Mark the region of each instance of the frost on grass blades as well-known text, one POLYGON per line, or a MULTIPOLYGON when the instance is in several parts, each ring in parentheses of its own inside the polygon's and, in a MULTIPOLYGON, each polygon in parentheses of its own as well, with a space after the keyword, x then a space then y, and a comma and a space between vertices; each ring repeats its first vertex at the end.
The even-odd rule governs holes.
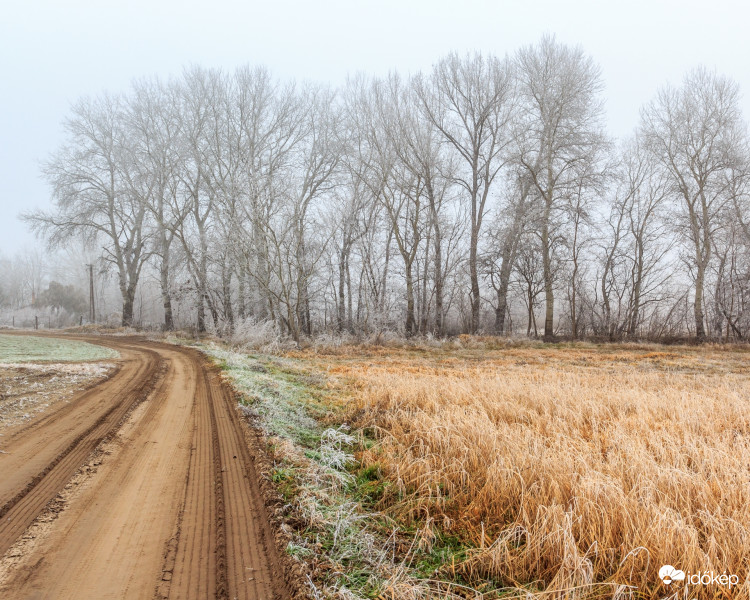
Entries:
POLYGON ((67 362, 63 363, 59 362, 32 363, 28 362, 6 363, 0 362, 0 430, 30 421, 37 415, 48 410, 58 402, 70 400, 77 391, 104 379, 116 367, 112 362, 89 362, 79 363, 67 362))
POLYGON ((497 349, 442 349, 429 354, 402 349, 326 357, 328 371, 345 381, 355 397, 349 419, 353 426, 373 430, 379 442, 359 455, 364 466, 377 467, 389 484, 375 506, 408 530, 429 527, 436 539, 455 539, 458 549, 435 567, 434 575, 483 591, 513 588, 531 598, 599 598, 624 597, 657 600, 680 585, 688 585, 693 598, 712 599, 726 572, 732 599, 748 599, 747 558, 750 553, 750 410, 746 352, 677 348, 659 351, 654 347, 506 347, 497 349), (693 574, 716 573, 710 584, 691 585, 693 574), (672 571, 659 574, 660 566, 675 565, 672 571), (672 588, 664 586, 669 575, 672 588))
POLYGON ((115 364, 103 360, 118 357, 118 352, 95 345, 77 341, 38 337, 0 334, 0 430, 27 422, 59 402, 68 400, 76 391, 103 379, 114 369, 115 364))
POLYGON ((81 341, 54 338, 30 336, 6 335, 0 334, 0 363, 41 362, 71 362, 112 359, 120 356, 117 351, 81 341))
POLYGON ((442 342, 391 344, 387 346, 314 345, 305 350, 284 350, 275 355, 248 355, 211 344, 204 346, 243 393, 243 411, 266 431, 275 462, 270 477, 284 498, 291 540, 286 551, 310 567, 309 587, 316 598, 358 598, 580 600, 677 600, 750 599, 746 566, 750 517, 750 378, 747 374, 748 353, 741 349, 667 347, 651 345, 598 346, 585 344, 555 345, 470 338, 442 342))

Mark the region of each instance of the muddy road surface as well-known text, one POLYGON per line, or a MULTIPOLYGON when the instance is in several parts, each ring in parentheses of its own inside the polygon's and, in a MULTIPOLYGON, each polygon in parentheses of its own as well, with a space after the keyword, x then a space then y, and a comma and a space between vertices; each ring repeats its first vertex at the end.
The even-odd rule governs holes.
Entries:
POLYGON ((0 446, 0 598, 99 599, 111 598, 238 599, 283 599, 292 597, 259 486, 253 445, 235 411, 236 400, 207 361, 195 350, 130 338, 90 338, 85 340, 117 349, 121 355, 116 371, 105 381, 61 403, 33 421, 3 433, 0 446))

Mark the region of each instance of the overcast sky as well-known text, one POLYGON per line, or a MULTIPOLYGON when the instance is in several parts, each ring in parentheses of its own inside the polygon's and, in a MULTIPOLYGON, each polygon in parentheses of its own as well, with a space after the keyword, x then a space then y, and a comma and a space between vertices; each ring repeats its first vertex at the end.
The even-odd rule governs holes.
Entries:
POLYGON ((165 0, 96 1, 38 0, 5 2, 0 17, 0 254, 10 255, 36 243, 16 217, 25 208, 50 207, 49 190, 39 175, 39 164, 62 143, 62 122, 75 99, 104 91, 125 91, 132 79, 155 74, 166 77, 192 63, 230 69, 245 63, 267 65, 276 76, 339 83, 356 70, 383 75, 393 68, 405 73, 428 68, 448 51, 511 54, 520 46, 537 42, 544 33, 554 33, 561 42, 581 45, 602 67, 611 135, 621 137, 630 133, 637 123, 639 107, 653 96, 658 87, 666 82, 679 83, 685 71, 702 63, 732 77, 741 84, 746 119, 750 112, 747 94, 750 89, 750 7, 741 1, 647 0, 612 1, 512 0, 316 0, 217 1, 165 0))

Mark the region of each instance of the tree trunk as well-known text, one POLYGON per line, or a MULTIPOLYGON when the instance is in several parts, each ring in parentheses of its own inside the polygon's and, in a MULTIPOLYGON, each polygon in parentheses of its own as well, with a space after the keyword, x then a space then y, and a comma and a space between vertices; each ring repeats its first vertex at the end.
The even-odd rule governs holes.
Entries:
POLYGON ((253 287, 255 292, 252 303, 253 307, 253 312, 262 320, 268 319, 270 314, 270 319, 275 320, 275 312, 273 309, 273 300, 265 287, 269 285, 270 279, 270 269, 268 263, 268 252, 265 237, 265 233, 258 220, 261 216, 256 216, 253 220, 253 237, 255 248, 255 267, 254 274, 257 280, 257 285, 253 287))
POLYGON ((426 238, 424 261, 421 275, 418 281, 421 281, 421 290, 419 290, 419 296, 420 300, 419 307, 419 333, 423 335, 427 333, 429 316, 428 303, 428 296, 427 292, 428 288, 428 274, 429 264, 431 259, 430 252, 432 244, 431 235, 431 231, 428 230, 428 234, 426 238))
POLYGON ((122 327, 130 327, 133 323, 134 302, 135 296, 135 286, 132 285, 127 288, 123 294, 123 306, 121 323, 122 327))
POLYGON ((167 260, 163 260, 160 270, 160 277, 162 301, 164 313, 164 331, 170 331, 174 329, 173 316, 171 297, 169 290, 169 274, 168 257, 167 260))
POLYGON ((471 312, 470 329, 469 333, 474 334, 478 333, 479 327, 480 295, 477 260, 478 232, 476 225, 472 224, 470 247, 469 265, 471 284, 471 312))
POLYGON ((436 231, 434 257, 435 283, 435 335, 442 338, 445 328, 444 321, 443 294, 444 296, 443 284, 442 261, 441 252, 441 244, 440 237, 436 231))
POLYGON ((443 305, 444 287, 442 267, 442 236, 434 191, 431 178, 427 182, 427 187, 430 209, 430 213, 432 228, 434 232, 433 240, 435 291, 435 325, 434 332, 437 337, 442 337, 444 334, 444 313, 443 305))
POLYGON ((502 264, 500 271, 500 279, 499 284, 496 290, 497 294, 497 303, 495 323, 495 334, 500 335, 505 335, 505 322, 507 310, 507 301, 510 278, 513 260, 512 253, 512 249, 507 243, 503 249, 502 264))
POLYGON ((570 309, 571 313, 571 335, 574 340, 578 338, 578 327, 577 304, 577 297, 576 280, 578 267, 576 258, 574 261, 574 265, 573 275, 571 283, 570 309))
POLYGON ((203 300, 203 294, 199 292, 197 295, 197 329, 198 333, 203 333, 206 331, 205 320, 205 308, 203 300))
POLYGON ((528 306, 527 337, 530 337, 531 330, 534 325, 535 334, 536 336, 536 327, 534 322, 533 301, 533 295, 531 285, 530 283, 527 290, 528 306))
POLYGON ((542 226, 542 233, 541 240, 543 259, 543 266, 545 301, 546 302, 545 313, 544 341, 552 341, 554 338, 554 301, 552 281, 551 256, 551 250, 549 236, 549 221, 551 209, 551 203, 546 201, 545 217, 542 226))
POLYGON ((170 252, 170 248, 173 235, 168 238, 164 220, 164 202, 163 197, 160 193, 159 197, 157 217, 159 230, 159 241, 161 249, 160 279, 162 302, 164 313, 164 331, 170 331, 174 329, 171 296, 169 288, 170 252))
POLYGON ((640 240, 637 245, 635 272, 635 279, 633 287, 633 296, 632 307, 628 329, 628 337, 635 337, 640 318, 640 313, 641 293, 643 273, 643 249, 640 240))
POLYGON ((378 295, 378 312, 380 317, 382 317, 385 310, 386 296, 387 282, 390 260, 390 253, 393 236, 393 229, 389 228, 385 249, 384 265, 381 280, 380 291, 378 295))
MULTIPOLYGON (((347 257, 345 270, 346 272, 347 300, 347 306, 346 325, 347 329, 350 333, 354 333, 353 316, 353 303, 351 278, 349 258, 347 257)), ((359 308, 359 302, 358 304, 358 310, 359 308)))
POLYGON ((339 255, 339 284, 338 288, 337 317, 337 328, 339 332, 343 332, 346 326, 346 296, 345 292, 346 280, 346 254, 343 247, 339 255))
POLYGON ((244 262, 241 258, 237 275, 238 283, 238 292, 237 315, 240 321, 244 320, 246 316, 246 287, 245 282, 247 275, 246 269, 244 265, 244 262))
POLYGON ((413 284, 412 267, 412 263, 406 263, 406 285, 407 299, 406 324, 406 337, 413 335, 415 327, 414 296, 413 284))
POLYGON ((697 266, 696 285, 695 291, 694 312, 696 331, 696 338, 700 341, 705 341, 706 335, 704 325, 704 320, 703 299, 704 291, 703 291, 705 275, 705 267, 700 261, 697 266))
POLYGON ((230 333, 234 333, 234 317, 233 308, 231 300, 231 285, 232 269, 225 263, 222 269, 222 285, 223 307, 224 316, 230 333))

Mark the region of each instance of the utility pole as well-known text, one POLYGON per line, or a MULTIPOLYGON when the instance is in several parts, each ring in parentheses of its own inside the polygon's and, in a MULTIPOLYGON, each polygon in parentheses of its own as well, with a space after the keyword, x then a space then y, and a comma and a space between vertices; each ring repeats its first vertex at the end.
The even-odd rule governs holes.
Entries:
POLYGON ((86 264, 89 268, 90 282, 90 320, 92 324, 95 323, 96 317, 95 309, 94 292, 93 266, 94 264, 86 264))

